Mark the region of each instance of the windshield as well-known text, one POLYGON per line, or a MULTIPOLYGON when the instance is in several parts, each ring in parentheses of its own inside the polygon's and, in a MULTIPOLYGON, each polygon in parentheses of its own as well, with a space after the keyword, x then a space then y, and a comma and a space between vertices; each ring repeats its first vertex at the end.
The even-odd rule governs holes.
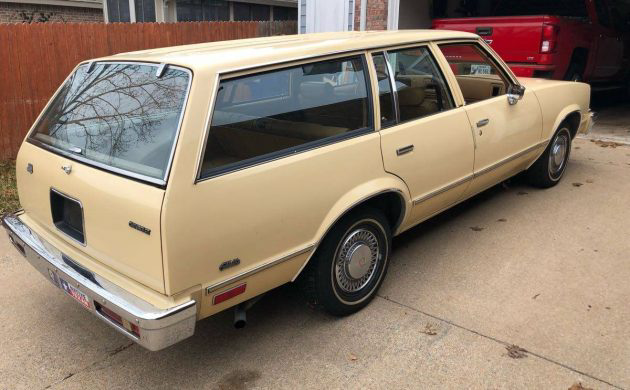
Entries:
POLYGON ((497 6, 494 13, 495 16, 508 16, 531 15, 548 15, 574 17, 586 17, 588 16, 584 0, 559 0, 555 1, 543 0, 530 0, 526 1, 520 0, 502 0, 497 6))
POLYGON ((80 66, 64 85, 34 129, 30 138, 66 153, 71 154, 82 160, 86 160, 141 176, 164 181, 172 152, 190 81, 190 73, 178 67, 168 67, 159 78, 156 74, 159 65, 124 63, 96 63, 90 70, 88 64, 80 66))

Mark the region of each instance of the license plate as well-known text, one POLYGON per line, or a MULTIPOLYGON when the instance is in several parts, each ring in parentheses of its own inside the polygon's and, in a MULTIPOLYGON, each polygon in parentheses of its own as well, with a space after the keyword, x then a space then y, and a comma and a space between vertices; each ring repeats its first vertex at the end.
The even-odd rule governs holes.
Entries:
POLYGON ((76 300, 84 306, 89 309, 90 307, 90 303, 88 298, 85 294, 62 279, 59 279, 61 287, 65 292, 76 300))
POLYGON ((480 64, 471 64, 471 67, 470 74, 482 74, 487 75, 491 74, 492 69, 490 65, 480 64))

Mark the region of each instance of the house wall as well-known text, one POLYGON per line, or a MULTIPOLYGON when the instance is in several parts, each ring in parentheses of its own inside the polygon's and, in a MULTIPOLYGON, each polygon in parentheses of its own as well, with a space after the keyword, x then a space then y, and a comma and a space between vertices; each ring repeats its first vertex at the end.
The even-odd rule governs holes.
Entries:
POLYGON ((398 29, 417 29, 430 28, 431 24, 430 11, 430 0, 399 0, 399 14, 398 29))
POLYGON ((48 5, 16 3, 0 2, 0 23, 22 23, 45 22, 104 22, 103 11, 101 8, 86 8, 48 5))

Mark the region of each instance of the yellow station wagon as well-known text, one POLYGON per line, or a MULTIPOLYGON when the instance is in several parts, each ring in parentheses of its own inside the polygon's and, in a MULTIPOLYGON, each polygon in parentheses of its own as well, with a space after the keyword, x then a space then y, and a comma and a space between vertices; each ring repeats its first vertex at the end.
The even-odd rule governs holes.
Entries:
POLYGON ((260 294, 288 282, 302 280, 310 299, 334 315, 347 315, 363 308, 375 295, 387 272, 392 237, 446 209, 524 170, 533 185, 548 188, 559 182, 566 168, 573 137, 591 126, 588 84, 516 78, 502 60, 475 34, 442 31, 332 33, 242 40, 157 49, 116 55, 79 64, 50 101, 23 142, 17 160, 18 191, 23 210, 2 217, 12 243, 40 273, 98 317, 147 349, 160 350, 194 334, 196 321, 236 305, 237 325, 243 325, 244 311, 260 294))

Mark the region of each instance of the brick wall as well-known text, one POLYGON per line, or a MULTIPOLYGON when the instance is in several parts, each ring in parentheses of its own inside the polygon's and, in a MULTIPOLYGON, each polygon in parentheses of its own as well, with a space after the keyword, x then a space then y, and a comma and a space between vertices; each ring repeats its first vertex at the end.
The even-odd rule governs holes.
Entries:
POLYGON ((56 6, 33 4, 11 3, 0 2, 0 23, 20 23, 43 22, 103 22, 103 10, 98 8, 86 8, 74 7, 56 6))
POLYGON ((355 0, 355 20, 354 27, 355 31, 360 30, 361 4, 363 1, 367 1, 367 5, 366 9, 367 13, 366 20, 366 30, 387 30, 388 4, 388 0, 355 0))

